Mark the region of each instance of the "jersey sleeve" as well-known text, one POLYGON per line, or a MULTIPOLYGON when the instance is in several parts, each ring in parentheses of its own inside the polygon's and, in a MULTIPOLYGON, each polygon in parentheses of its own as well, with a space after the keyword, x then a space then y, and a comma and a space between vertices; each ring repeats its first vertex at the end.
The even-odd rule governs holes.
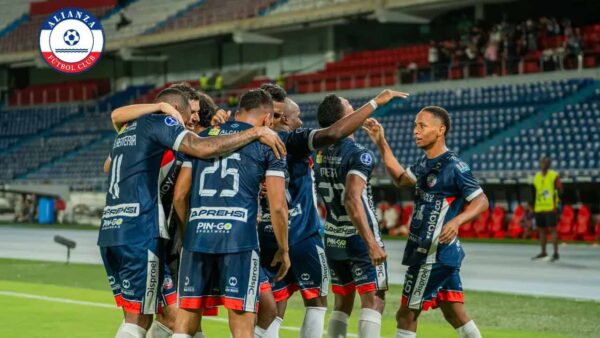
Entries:
POLYGON ((182 154, 177 157, 182 161, 182 167, 187 168, 191 168, 192 166, 192 159, 191 157, 187 155, 182 153, 178 153, 178 154, 182 154))
POLYGON ((349 163, 347 175, 356 175, 362 178, 366 182, 368 182, 372 172, 374 168, 374 162, 373 155, 369 150, 363 149, 358 151, 351 155, 349 163))
POLYGON ((285 141, 288 152, 299 155, 303 155, 308 154, 315 150, 313 144, 313 139, 317 129, 312 129, 300 128, 296 130, 287 134, 285 141))
POLYGON ((478 182, 473 175, 469 166, 465 162, 459 161, 454 164, 454 172, 455 182, 459 193, 467 202, 472 200, 483 192, 481 187, 478 182))
POLYGON ((266 165, 266 169, 265 176, 275 176, 284 178, 286 177, 287 165, 285 158, 281 159, 277 159, 272 151, 269 147, 262 145, 263 151, 265 157, 266 165))
POLYGON ((160 144, 165 147, 178 151, 180 144, 185 136, 188 132, 184 127, 179 124, 177 120, 170 116, 157 114, 153 115, 149 115, 146 119, 147 123, 145 131, 150 139, 160 144))
POLYGON ((416 170, 418 163, 415 163, 406 168, 406 174, 415 182, 417 182, 416 170))

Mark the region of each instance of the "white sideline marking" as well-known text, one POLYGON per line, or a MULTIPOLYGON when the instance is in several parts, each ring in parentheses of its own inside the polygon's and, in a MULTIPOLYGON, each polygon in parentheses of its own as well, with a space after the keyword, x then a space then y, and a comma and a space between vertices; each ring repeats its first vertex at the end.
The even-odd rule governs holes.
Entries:
MULTIPOLYGON (((14 292, 10 291, 0 291, 0 295, 5 296, 9 296, 21 298, 33 299, 61 303, 80 305, 104 308, 119 309, 114 305, 109 304, 93 302, 83 301, 61 298, 30 294, 14 292)), ((229 321, 225 318, 213 317, 203 317, 202 320, 207 320, 226 323, 229 321)), ((281 329, 290 331, 299 332, 301 328, 290 326, 281 326, 281 329)), ((348 333, 347 336, 352 337, 357 337, 357 334, 352 333, 348 333)))

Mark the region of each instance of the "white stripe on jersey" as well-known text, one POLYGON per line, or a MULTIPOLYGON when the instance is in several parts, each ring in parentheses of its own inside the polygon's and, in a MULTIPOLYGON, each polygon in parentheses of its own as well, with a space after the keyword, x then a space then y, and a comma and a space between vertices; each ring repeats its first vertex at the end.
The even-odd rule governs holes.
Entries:
POLYGON ((327 296, 328 292, 329 282, 329 269, 327 263, 326 256, 325 252, 323 248, 316 245, 315 246, 319 260, 319 263, 321 271, 321 283, 319 293, 320 296, 327 296))
POLYGON ((412 286, 413 288, 409 296, 408 303, 408 307, 411 309, 416 309, 421 310, 425 290, 431 276, 432 264, 423 264, 419 270, 419 272, 414 284, 412 286))
POLYGON ((434 232, 432 236, 432 242, 429 248, 427 255, 426 264, 434 264, 437 260, 437 249, 439 242, 439 236, 441 232, 444 225, 445 217, 449 209, 449 204, 444 197, 443 202, 434 232))
POLYGON ((363 179, 367 184, 368 182, 368 178, 361 172, 357 170, 351 170, 349 171, 348 171, 347 175, 354 175, 358 176, 363 179))
POLYGON ((375 239, 379 246, 383 247, 383 243, 379 229, 377 218, 373 211, 372 210, 368 201, 367 191, 367 187, 365 187, 362 192, 361 197, 365 209, 371 223, 371 228, 373 232, 375 239))
POLYGON ((259 273, 260 269, 259 256, 255 250, 252 251, 249 269, 249 277, 247 290, 246 294, 245 299, 244 311, 251 312, 255 312, 255 310, 257 299, 257 295, 259 292, 259 273))

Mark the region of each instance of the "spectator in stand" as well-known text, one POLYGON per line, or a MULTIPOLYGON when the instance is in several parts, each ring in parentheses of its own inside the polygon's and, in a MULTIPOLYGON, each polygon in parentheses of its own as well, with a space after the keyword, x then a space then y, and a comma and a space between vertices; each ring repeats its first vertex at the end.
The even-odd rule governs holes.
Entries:
POLYGON ((217 73, 215 77, 214 85, 214 89, 216 93, 217 96, 220 97, 223 95, 222 90, 223 92, 223 88, 224 82, 223 77, 221 73, 217 73))
POLYGON ((535 176, 533 184, 535 189, 535 202, 534 207, 536 226, 539 230, 541 246, 541 253, 531 259, 538 259, 547 257, 546 247, 548 231, 549 228, 552 235, 552 240, 554 252, 551 261, 553 262, 559 260, 558 247, 557 223, 558 215, 558 202, 563 190, 559 175, 556 171, 550 169, 551 161, 549 156, 544 156, 539 160, 540 170, 535 176))
POLYGON ((209 76, 205 73, 204 73, 200 76, 199 81, 200 90, 205 92, 210 90, 209 85, 209 76))
POLYGON ((486 68, 487 74, 485 75, 497 75, 498 57, 498 44, 490 39, 487 45, 484 56, 486 64, 486 68))
POLYGON ((432 80, 434 81, 438 79, 438 72, 439 52, 440 54, 438 45, 435 41, 431 40, 430 43, 428 51, 428 62, 431 70, 432 76, 432 80))
POLYGON ((565 35, 566 39, 564 43, 565 53, 565 59, 576 61, 578 69, 581 69, 583 65, 583 45, 580 28, 574 28, 569 25, 569 26, 565 28, 565 35))

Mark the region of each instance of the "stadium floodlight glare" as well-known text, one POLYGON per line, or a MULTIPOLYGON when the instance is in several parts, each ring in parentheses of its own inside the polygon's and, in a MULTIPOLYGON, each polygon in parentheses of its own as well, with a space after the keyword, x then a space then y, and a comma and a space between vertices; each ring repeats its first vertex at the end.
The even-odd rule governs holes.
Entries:
POLYGON ((54 237, 54 241, 59 244, 64 245, 67 249, 67 259, 66 264, 69 264, 70 258, 70 251, 76 247, 76 242, 59 235, 55 235, 54 237))

